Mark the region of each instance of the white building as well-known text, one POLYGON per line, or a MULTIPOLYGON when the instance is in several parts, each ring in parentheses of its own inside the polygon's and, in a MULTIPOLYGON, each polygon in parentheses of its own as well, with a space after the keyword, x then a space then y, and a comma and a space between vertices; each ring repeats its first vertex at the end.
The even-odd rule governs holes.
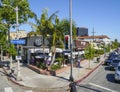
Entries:
POLYGON ((105 35, 100 35, 102 36, 79 36, 78 39, 84 41, 93 42, 100 43, 104 43, 105 45, 110 44, 111 44, 111 41, 109 37, 105 35))

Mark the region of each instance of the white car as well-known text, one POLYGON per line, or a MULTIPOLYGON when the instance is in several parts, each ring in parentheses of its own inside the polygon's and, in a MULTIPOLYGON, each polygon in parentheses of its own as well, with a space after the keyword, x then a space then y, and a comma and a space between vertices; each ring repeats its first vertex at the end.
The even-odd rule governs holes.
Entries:
POLYGON ((114 77, 116 82, 120 82, 120 63, 118 63, 118 65, 115 70, 115 74, 114 77))

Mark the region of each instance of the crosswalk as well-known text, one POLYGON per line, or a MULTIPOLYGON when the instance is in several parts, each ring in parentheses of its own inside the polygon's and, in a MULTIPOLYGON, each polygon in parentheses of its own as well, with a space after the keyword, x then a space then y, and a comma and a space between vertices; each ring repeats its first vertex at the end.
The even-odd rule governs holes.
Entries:
MULTIPOLYGON (((6 92, 14 92, 12 88, 10 87, 5 87, 4 90, 6 92)), ((27 90, 24 92, 34 92, 31 90, 27 90)))
POLYGON ((6 92, 13 92, 12 88, 10 87, 5 87, 4 90, 6 92))

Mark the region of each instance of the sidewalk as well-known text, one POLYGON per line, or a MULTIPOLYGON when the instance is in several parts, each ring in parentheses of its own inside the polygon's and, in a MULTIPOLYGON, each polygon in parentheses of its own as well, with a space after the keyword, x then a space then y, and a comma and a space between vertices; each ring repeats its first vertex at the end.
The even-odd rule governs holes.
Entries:
MULTIPOLYGON (((70 82, 67 80, 69 80, 70 72, 70 68, 71 67, 67 66, 68 69, 60 73, 55 76, 45 75, 39 74, 35 72, 27 67, 21 64, 20 67, 20 75, 21 79, 20 81, 14 80, 16 79, 17 69, 17 63, 14 63, 13 66, 15 69, 15 75, 12 77, 9 76, 11 81, 19 85, 32 88, 32 89, 43 90, 49 90, 54 89, 61 90, 61 87, 63 91, 61 92, 66 92, 68 91, 64 91, 68 89, 68 86, 70 82)), ((89 61, 85 60, 81 61, 81 68, 73 67, 73 77, 75 81, 76 82, 80 82, 96 69, 99 65, 101 65, 105 58, 103 57, 105 56, 101 56, 100 61, 101 62, 96 62, 95 60, 91 61, 90 62, 90 68, 88 68, 89 66, 89 61)), ((6 69, 8 68, 3 67, 3 69, 4 69, 6 73, 10 74, 11 70, 6 69)), ((45 91, 48 92, 50 91, 45 91)))

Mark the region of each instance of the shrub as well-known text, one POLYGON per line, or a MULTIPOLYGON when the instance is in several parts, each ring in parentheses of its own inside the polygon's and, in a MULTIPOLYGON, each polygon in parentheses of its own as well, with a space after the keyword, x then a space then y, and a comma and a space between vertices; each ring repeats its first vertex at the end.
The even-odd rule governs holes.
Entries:
POLYGON ((61 66, 58 62, 58 64, 54 65, 56 64, 51 65, 50 69, 51 67, 51 70, 56 71, 56 70, 61 68, 61 66))

